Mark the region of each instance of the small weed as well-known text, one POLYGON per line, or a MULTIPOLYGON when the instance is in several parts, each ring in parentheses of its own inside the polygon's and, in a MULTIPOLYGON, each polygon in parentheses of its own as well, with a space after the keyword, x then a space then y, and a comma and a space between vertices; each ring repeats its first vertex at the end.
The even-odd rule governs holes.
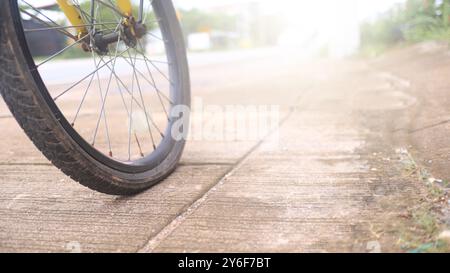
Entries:
POLYGON ((422 206, 416 210, 412 212, 413 219, 418 227, 426 233, 432 236, 436 235, 438 234, 436 234, 439 229, 439 225, 438 220, 436 216, 433 212, 433 208, 429 205, 425 205, 427 206, 422 206))
POLYGON ((415 207, 410 209, 409 213, 411 217, 409 221, 400 230, 400 235, 399 244, 401 248, 411 253, 421 253, 450 252, 450 246, 445 242, 437 239, 441 230, 443 229, 438 211, 439 206, 441 201, 446 198, 446 193, 442 186, 448 187, 449 181, 442 181, 438 186, 435 179, 428 170, 418 165, 408 151, 403 151, 400 156, 403 163, 404 170, 409 176, 416 175, 418 179, 426 185, 427 193, 425 198, 415 207))

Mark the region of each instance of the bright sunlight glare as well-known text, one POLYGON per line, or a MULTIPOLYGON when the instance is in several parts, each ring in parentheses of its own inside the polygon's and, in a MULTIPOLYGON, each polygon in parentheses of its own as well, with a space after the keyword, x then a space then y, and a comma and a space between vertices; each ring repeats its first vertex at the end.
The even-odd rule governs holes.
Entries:
POLYGON ((375 18, 381 13, 386 11, 394 5, 398 3, 404 2, 404 0, 342 0, 338 1, 332 0, 280 0, 276 1, 264 0, 217 0, 213 1, 207 0, 174 0, 178 7, 185 8, 211 9, 214 8, 234 6, 238 7, 253 4, 258 4, 258 8, 264 13, 275 14, 283 18, 285 25, 283 32, 280 36, 279 44, 283 46, 302 46, 302 51, 306 54, 316 54, 322 50, 327 50, 329 55, 338 57, 348 55, 356 51, 359 46, 359 29, 361 22, 375 18))
MULTIPOLYGON (((264 0, 173 0, 177 9, 190 9, 194 8, 209 11, 224 9, 228 10, 251 9, 255 6, 261 14, 269 14, 278 16, 283 19, 284 26, 279 36, 279 46, 286 46, 301 47, 304 55, 314 55, 326 50, 329 56, 341 57, 354 53, 360 46, 359 27, 363 21, 375 18, 396 4, 404 2, 406 0, 342 0, 338 1, 332 0, 280 0, 276 1, 264 0)), ((31 3, 38 3, 42 5, 55 3, 55 0, 27 0, 31 3)))

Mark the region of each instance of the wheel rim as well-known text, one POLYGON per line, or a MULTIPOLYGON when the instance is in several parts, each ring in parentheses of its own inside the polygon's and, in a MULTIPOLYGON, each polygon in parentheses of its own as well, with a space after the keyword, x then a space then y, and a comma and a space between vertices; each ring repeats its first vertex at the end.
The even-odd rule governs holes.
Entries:
MULTIPOLYGON (((61 56, 71 50, 83 50, 74 42, 58 49, 44 58, 32 53, 30 33, 57 32, 67 37, 67 33, 74 35, 70 27, 51 18, 48 11, 40 9, 28 0, 17 0, 18 5, 13 5, 13 10, 17 15, 16 26, 31 73, 39 89, 51 110, 70 137, 91 156, 105 165, 123 172, 135 173, 147 171, 161 163, 161 159, 166 157, 176 142, 171 136, 171 128, 177 120, 169 115, 173 106, 182 104, 182 91, 179 82, 180 77, 173 38, 168 31, 168 19, 158 1, 147 1, 144 18, 145 22, 154 15, 153 26, 145 41, 141 39, 133 49, 122 41, 109 46, 114 50, 107 55, 100 55, 92 50, 84 60, 66 61, 67 56, 61 56), (47 67, 55 68, 64 67, 64 71, 71 71, 92 61, 93 69, 84 69, 83 75, 78 75, 80 79, 70 79, 70 83, 57 83, 54 74, 46 74, 53 70, 47 67), (36 20, 42 27, 27 28, 25 20, 36 20), (156 55, 157 46, 162 50, 162 54, 156 55), (155 54, 149 54, 153 49, 155 54)), ((111 30, 112 22, 100 17, 102 9, 109 7, 98 5, 95 21, 104 31, 111 30)), ((84 13, 83 6, 79 8, 84 13)))

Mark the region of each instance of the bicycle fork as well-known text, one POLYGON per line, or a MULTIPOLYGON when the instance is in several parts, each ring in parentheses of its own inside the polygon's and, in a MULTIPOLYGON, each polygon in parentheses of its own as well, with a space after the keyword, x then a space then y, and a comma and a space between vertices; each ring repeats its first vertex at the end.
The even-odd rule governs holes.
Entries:
POLYGON ((130 0, 117 0, 117 6, 115 6, 102 0, 91 0, 91 12, 90 16, 91 20, 87 25, 81 13, 81 9, 71 0, 55 0, 69 21, 76 31, 78 39, 85 39, 83 49, 86 51, 90 51, 93 45, 97 52, 102 54, 106 54, 108 50, 108 45, 123 40, 129 47, 135 47, 137 39, 141 38, 145 35, 146 27, 142 22, 143 18, 143 12, 144 0, 140 0, 139 10, 137 20, 133 15, 133 8, 130 0), (98 5, 103 5, 111 9, 122 17, 121 27, 120 31, 115 31, 111 33, 105 34, 96 31, 95 11, 96 1, 98 5))

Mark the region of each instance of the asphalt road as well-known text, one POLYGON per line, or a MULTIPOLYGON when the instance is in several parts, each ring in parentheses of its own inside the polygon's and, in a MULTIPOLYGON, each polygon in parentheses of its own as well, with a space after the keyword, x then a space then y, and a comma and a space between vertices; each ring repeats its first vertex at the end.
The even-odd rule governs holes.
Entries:
POLYGON ((113 197, 93 192, 72 181, 51 165, 34 147, 10 116, 4 105, 0 107, 0 231, 0 252, 33 252, 174 252, 225 251, 248 252, 356 252, 399 251, 397 225, 402 221, 400 216, 422 196, 423 186, 417 179, 403 175, 404 161, 408 146, 402 139, 391 136, 394 119, 416 102, 403 79, 370 67, 364 60, 331 60, 302 58, 283 50, 266 50, 199 54, 191 56, 194 101, 201 99, 204 105, 264 105, 277 107, 277 126, 256 138, 208 139, 190 139, 178 170, 162 183, 139 195, 132 197, 113 197))

